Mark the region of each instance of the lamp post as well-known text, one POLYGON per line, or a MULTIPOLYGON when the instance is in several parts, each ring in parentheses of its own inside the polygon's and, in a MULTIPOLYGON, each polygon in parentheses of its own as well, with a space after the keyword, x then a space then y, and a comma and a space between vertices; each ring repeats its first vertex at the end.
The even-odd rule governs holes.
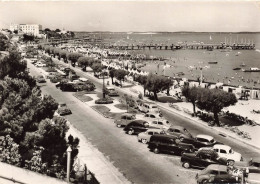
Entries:
POLYGON ((104 77, 105 69, 102 70, 103 78, 103 98, 105 98, 105 82, 104 77))
POLYGON ((69 146, 66 151, 67 153, 67 182, 71 181, 70 180, 70 167, 71 163, 70 165, 71 161, 71 154, 72 150, 70 146, 69 146))

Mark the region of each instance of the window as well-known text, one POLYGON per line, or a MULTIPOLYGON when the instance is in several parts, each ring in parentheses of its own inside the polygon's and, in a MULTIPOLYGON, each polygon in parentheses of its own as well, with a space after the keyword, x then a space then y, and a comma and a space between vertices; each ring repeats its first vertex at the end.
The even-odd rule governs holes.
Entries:
POLYGON ((152 124, 157 124, 157 121, 153 121, 152 124))
POLYGON ((220 153, 222 153, 226 154, 227 153, 226 150, 220 149, 220 153))
POLYGON ((162 122, 158 122, 159 125, 163 125, 163 123, 162 122))
POLYGON ((146 114, 145 117, 149 117, 149 114, 146 114))
POLYGON ((155 116, 154 115, 150 115, 151 118, 155 118, 155 116))
POLYGON ((218 175, 218 171, 212 170, 210 173, 210 174, 217 175, 218 175))
POLYGON ((196 139, 200 142, 208 142, 208 140, 203 138, 198 138, 196 139))
POLYGON ((153 132, 148 132, 148 135, 153 135, 153 132))
POLYGON ((214 151, 219 152, 219 149, 214 149, 214 151))
POLYGON ((159 134, 158 132, 154 132, 154 135, 159 134))
POLYGON ((174 132, 179 133, 180 133, 180 130, 176 129, 174 129, 174 132))
POLYGON ((220 171, 220 175, 224 175, 228 173, 225 171, 220 171))
POLYGON ((122 116, 121 120, 122 119, 126 119, 126 116, 122 116))
POLYGON ((132 117, 128 116, 130 117, 126 117, 127 120, 132 120, 132 117))

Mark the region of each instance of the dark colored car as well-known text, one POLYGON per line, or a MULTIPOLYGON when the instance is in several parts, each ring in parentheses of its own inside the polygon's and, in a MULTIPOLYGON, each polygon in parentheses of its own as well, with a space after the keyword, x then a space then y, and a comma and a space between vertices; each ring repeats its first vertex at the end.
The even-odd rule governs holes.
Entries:
POLYGON ((37 81, 39 83, 46 83, 46 82, 45 78, 41 75, 37 76, 36 82, 37 81))
POLYGON ((182 166, 185 168, 196 167, 200 168, 204 168, 211 164, 214 164, 227 165, 227 160, 224 158, 219 157, 217 153, 213 150, 200 150, 194 153, 183 153, 181 158, 182 166))
POLYGON ((124 131, 130 135, 135 134, 142 133, 140 132, 145 132, 149 127, 149 125, 147 121, 141 120, 135 120, 131 122, 124 127, 124 131))
POLYGON ((72 114, 71 110, 69 109, 65 103, 60 103, 58 108, 57 113, 61 116, 72 114))
POLYGON ((209 184, 241 184, 241 183, 238 179, 238 178, 231 175, 225 174, 227 175, 221 175, 211 176, 208 182, 206 183, 209 184))
POLYGON ((193 145, 180 142, 179 140, 176 136, 159 134, 160 135, 152 135, 148 144, 148 148, 155 153, 163 152, 172 153, 180 155, 184 153, 185 152, 193 152, 194 149, 193 145))
POLYGON ((242 179, 241 178, 232 174, 232 172, 228 166, 221 165, 217 164, 211 164, 203 170, 198 174, 196 175, 196 179, 198 184, 206 184, 211 182, 212 184, 222 182, 221 179, 222 177, 223 182, 228 183, 230 183, 225 181, 231 181, 232 179, 232 184, 234 184, 234 179, 238 182, 236 183, 241 183, 238 181, 242 179))
POLYGON ((248 175, 250 173, 260 173, 260 159, 254 158, 256 159, 251 159, 250 161, 246 161, 236 162, 234 163, 234 167, 243 169, 246 173, 248 175))
POLYGON ((177 137, 182 141, 185 139, 190 139, 194 137, 189 133, 187 129, 181 126, 177 126, 173 125, 166 131, 166 134, 171 135, 173 135, 177 137))
POLYGON ((194 138, 187 138, 183 140, 183 142, 193 144, 196 149, 198 149, 204 147, 212 147, 216 144, 223 144, 217 141, 211 136, 207 135, 200 134, 198 135, 194 138))

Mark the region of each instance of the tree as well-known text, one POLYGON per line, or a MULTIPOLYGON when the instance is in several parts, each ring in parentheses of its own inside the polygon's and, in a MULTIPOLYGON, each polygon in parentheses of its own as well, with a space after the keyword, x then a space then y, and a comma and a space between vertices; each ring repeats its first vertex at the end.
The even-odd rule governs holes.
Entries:
POLYGON ((23 41, 26 42, 30 41, 34 41, 34 37, 35 36, 31 35, 24 34, 23 37, 23 41))
POLYGON ((8 75, 13 78, 16 77, 17 77, 18 74, 25 71, 27 67, 26 62, 21 61, 21 58, 19 53, 15 51, 11 51, 9 55, 10 56, 6 56, 2 59, 0 59, 0 79, 2 79, 6 76, 8 75))
POLYGON ((94 63, 91 67, 93 70, 94 74, 98 73, 96 72, 101 72, 103 68, 101 64, 99 63, 94 63))
POLYGON ((60 50, 59 54, 60 58, 62 58, 66 64, 67 61, 67 58, 68 52, 64 50, 60 50))
POLYGON ((182 88, 182 92, 183 96, 185 96, 187 101, 192 103, 193 105, 193 110, 195 117, 196 115, 196 102, 198 98, 198 97, 200 94, 201 90, 200 90, 201 88, 194 87, 190 88, 190 87, 186 85, 182 88))
POLYGON ((44 30, 45 32, 49 32, 52 31, 48 28, 45 28, 44 30))
POLYGON ((218 115, 218 113, 225 107, 229 107, 227 106, 234 105, 237 101, 236 97, 233 93, 229 93, 224 91, 220 89, 207 89, 203 88, 200 90, 202 90, 198 98, 197 105, 199 108, 205 110, 214 114, 214 118, 215 122, 219 127, 220 125, 218 115))
POLYGON ((9 42, 6 36, 0 33, 0 51, 5 51, 8 47, 8 42, 9 42))
POLYGON ((56 32, 61 32, 61 30, 57 28, 55 31, 56 32))
POLYGON ((143 86, 144 90, 144 96, 145 96, 147 81, 147 76, 139 75, 136 77, 136 81, 138 82, 143 86))
POLYGON ((77 61, 82 55, 83 54, 75 53, 68 53, 67 55, 67 59, 71 61, 71 65, 74 66, 75 66, 75 64, 77 61))
POLYGON ((111 77, 112 83, 113 85, 114 83, 113 78, 115 77, 116 69, 112 68, 109 72, 109 76, 111 77))
POLYGON ((121 69, 118 69, 117 71, 116 69, 115 76, 120 82, 120 83, 122 87, 122 80, 124 80, 125 76, 128 75, 129 72, 121 69))
POLYGON ((83 57, 79 57, 77 61, 79 66, 82 66, 84 71, 86 71, 86 67, 91 65, 92 64, 92 60, 94 60, 90 57, 89 57, 81 56, 83 57))
POLYGON ((5 137, 1 136, 0 139, 0 161, 2 162, 6 162, 6 163, 18 166, 20 166, 21 162, 21 155, 19 153, 19 145, 14 142, 10 135, 6 135, 5 137))
POLYGON ((173 85, 172 81, 168 81, 171 80, 167 78, 167 77, 155 75, 156 74, 149 74, 147 78, 147 81, 146 86, 148 90, 148 91, 153 92, 155 100, 158 100, 157 93, 164 90, 168 89, 173 85))

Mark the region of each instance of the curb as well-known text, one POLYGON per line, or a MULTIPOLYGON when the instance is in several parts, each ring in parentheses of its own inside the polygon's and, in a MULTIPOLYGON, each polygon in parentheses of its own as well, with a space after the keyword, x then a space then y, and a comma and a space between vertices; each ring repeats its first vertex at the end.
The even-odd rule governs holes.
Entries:
MULTIPOLYGON (((226 135, 226 133, 215 129, 212 127, 210 127, 201 122, 197 120, 195 120, 190 117, 184 115, 180 113, 173 111, 173 109, 169 109, 159 104, 154 101, 152 101, 148 99, 145 99, 150 102, 155 103, 161 108, 176 114, 181 116, 185 118, 196 122, 200 124, 200 125, 205 127, 206 128, 217 131, 222 134, 226 135)), ((246 142, 231 135, 227 135, 227 137, 229 137, 233 139, 241 142, 254 148, 258 150, 260 150, 260 147, 255 146, 250 143, 246 142)), ((126 91, 125 92, 126 88, 120 88, 116 86, 113 86, 117 89, 120 90, 124 93, 127 93, 132 95, 133 96, 139 97, 136 95, 138 94, 130 94, 134 92, 130 92, 126 91)), ((95 78, 96 77, 89 75, 91 74, 85 73, 85 75, 99 83, 101 82, 95 78)), ((102 114, 103 113, 98 112, 99 113, 106 118, 109 118, 102 114)), ((78 70, 80 69, 76 68, 74 69, 78 69, 78 70)), ((96 109, 93 110, 97 111, 96 109)), ((91 106, 90 107, 93 109, 91 106)))
POLYGON ((90 107, 104 117, 109 119, 113 119, 113 118, 105 115, 96 109, 92 107, 94 106, 90 106, 87 104, 82 100, 78 98, 77 98, 78 97, 73 94, 73 96, 79 100, 90 107))
POLYGON ((201 126, 205 126, 204 127, 218 132, 219 135, 220 133, 226 135, 228 137, 238 141, 243 142, 243 143, 252 147, 258 150, 260 150, 260 148, 250 143, 246 142, 231 135, 228 135, 224 132, 217 130, 212 127, 208 126, 202 122, 191 118, 191 117, 186 116, 180 113, 176 112, 172 109, 168 109, 165 107, 159 104, 157 104, 159 107, 163 109, 171 112, 181 116, 189 120, 195 121, 195 122, 200 124, 201 126))

